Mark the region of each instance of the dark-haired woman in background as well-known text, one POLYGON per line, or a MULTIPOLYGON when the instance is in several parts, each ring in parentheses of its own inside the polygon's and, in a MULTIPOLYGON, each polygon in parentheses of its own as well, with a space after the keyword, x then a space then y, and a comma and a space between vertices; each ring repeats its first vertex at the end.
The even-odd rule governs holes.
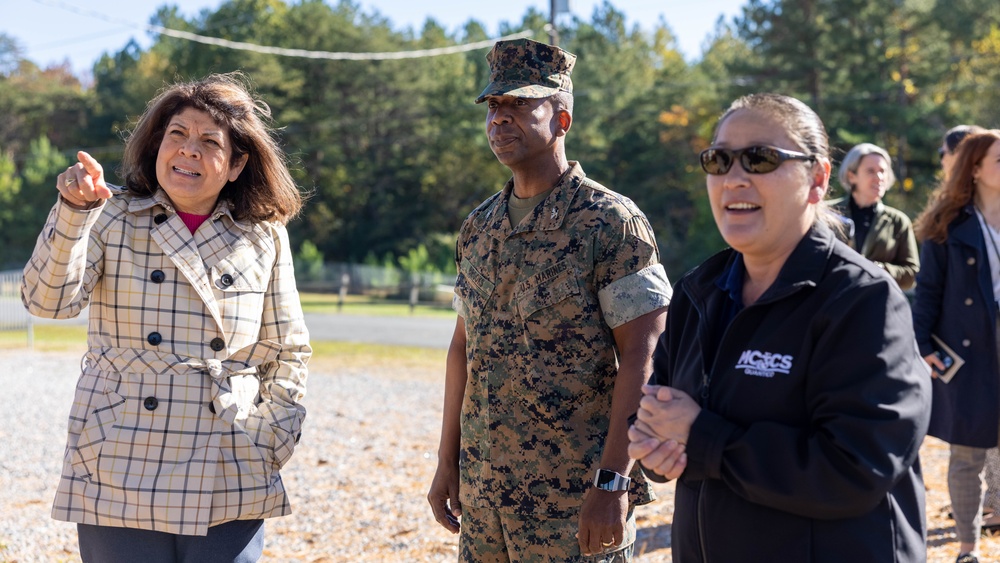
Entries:
POLYGON ((984 128, 974 125, 958 125, 948 130, 945 134, 941 145, 938 150, 938 154, 941 160, 943 180, 947 180, 950 174, 955 161, 955 154, 960 143, 969 135, 984 132, 984 128))

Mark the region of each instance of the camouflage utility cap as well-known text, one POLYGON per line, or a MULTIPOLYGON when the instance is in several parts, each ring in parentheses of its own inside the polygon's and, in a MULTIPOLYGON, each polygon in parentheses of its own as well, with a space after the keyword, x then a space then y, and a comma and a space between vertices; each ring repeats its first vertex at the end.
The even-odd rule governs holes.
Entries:
POLYGON ((487 96, 506 95, 523 98, 545 98, 553 95, 560 91, 572 93, 572 82, 570 76, 577 56, 559 48, 527 39, 518 39, 506 41, 498 41, 487 55, 487 59, 490 65, 490 83, 476 100, 477 104, 483 102, 487 96))

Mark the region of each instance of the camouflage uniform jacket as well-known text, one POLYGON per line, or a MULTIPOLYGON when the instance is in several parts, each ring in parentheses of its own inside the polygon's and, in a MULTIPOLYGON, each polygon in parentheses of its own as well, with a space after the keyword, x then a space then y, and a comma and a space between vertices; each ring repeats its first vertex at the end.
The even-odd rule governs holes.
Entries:
MULTIPOLYGON (((463 504, 487 507, 507 513, 566 515, 578 510, 598 468, 609 423, 613 388, 617 374, 616 348, 612 329, 668 304, 671 292, 647 218, 630 200, 586 178, 580 165, 571 161, 571 168, 548 197, 516 229, 511 227, 505 207, 513 187, 512 181, 471 213, 461 228, 456 254, 459 269, 454 307, 466 322, 468 378, 461 418, 460 499, 463 504)), ((656 498, 636 463, 630 497, 632 504, 644 504, 656 498)))
POLYGON ((88 347, 70 413, 63 469, 52 510, 54 519, 96 525, 133 528, 187 535, 206 535, 208 527, 238 519, 256 519, 290 514, 290 507, 279 470, 292 454, 306 413, 302 404, 311 352, 294 279, 291 251, 284 225, 266 222, 252 224, 235 220, 226 201, 220 201, 211 217, 192 234, 161 189, 153 197, 118 195, 93 210, 75 210, 59 201, 51 211, 23 276, 22 299, 32 314, 50 318, 73 318, 89 305, 88 347))

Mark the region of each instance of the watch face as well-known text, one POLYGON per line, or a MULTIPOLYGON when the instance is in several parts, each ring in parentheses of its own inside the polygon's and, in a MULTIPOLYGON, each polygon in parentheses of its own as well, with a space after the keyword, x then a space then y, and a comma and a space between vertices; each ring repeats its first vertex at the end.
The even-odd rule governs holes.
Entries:
POLYGON ((614 483, 616 475, 612 472, 603 470, 598 473, 597 480, 597 486, 601 488, 608 488, 614 483))

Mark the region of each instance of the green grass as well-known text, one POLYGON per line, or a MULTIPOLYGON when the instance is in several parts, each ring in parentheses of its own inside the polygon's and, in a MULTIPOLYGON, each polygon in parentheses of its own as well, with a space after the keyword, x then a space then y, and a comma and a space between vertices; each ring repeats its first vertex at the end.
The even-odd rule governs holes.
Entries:
POLYGON ((406 346, 322 341, 312 341, 313 355, 309 365, 312 371, 335 372, 341 369, 375 369, 386 370, 401 379, 416 377, 423 379, 427 377, 444 379, 447 352, 443 350, 406 346))
POLYGON ((300 293, 300 300, 304 311, 308 313, 344 314, 378 316, 412 316, 455 319, 456 313, 446 304, 418 304, 412 312, 408 303, 402 300, 392 300, 353 295, 346 296, 343 306, 339 306, 339 296, 335 294, 307 293, 300 293))
MULTIPOLYGON (((87 333, 87 327, 83 325, 34 325, 34 349, 39 351, 48 352, 85 350, 87 333)), ((27 330, 19 330, 17 331, 0 331, 0 348, 11 349, 28 348, 27 330)))
MULTIPOLYGON (((407 346, 323 341, 313 340, 311 344, 314 350, 310 365, 311 370, 329 373, 344 369, 374 369, 385 370, 400 378, 430 378, 443 377, 446 359, 446 350, 407 346)), ((78 352, 82 355, 86 349, 86 327, 77 325, 35 325, 34 330, 34 349, 41 352, 78 352)), ((15 331, 0 331, 0 350, 27 349, 27 330, 15 331)))

